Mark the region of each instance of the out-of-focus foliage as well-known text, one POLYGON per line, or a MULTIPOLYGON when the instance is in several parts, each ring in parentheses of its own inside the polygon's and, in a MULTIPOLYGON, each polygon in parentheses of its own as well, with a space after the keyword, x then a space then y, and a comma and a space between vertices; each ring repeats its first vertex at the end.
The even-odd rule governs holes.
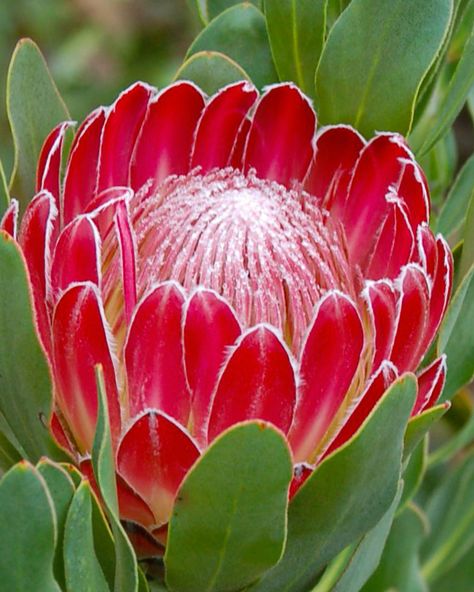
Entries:
POLYGON ((0 159, 4 164, 8 177, 11 170, 13 153, 5 108, 5 79, 10 57, 19 38, 30 37, 39 45, 47 60, 55 81, 74 119, 80 120, 97 105, 110 103, 121 90, 134 81, 141 79, 160 87, 170 82, 179 66, 196 30, 191 11, 187 9, 186 0, 5 0, 0 3, 0 148, 0 159))

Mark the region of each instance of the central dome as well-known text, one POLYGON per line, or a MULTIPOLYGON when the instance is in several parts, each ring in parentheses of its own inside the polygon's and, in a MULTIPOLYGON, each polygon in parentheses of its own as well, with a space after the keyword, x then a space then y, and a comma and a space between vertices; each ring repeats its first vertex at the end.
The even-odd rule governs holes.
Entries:
POLYGON ((169 178, 152 196, 145 188, 134 198, 133 217, 138 245, 138 284, 141 294, 157 281, 176 280, 188 290, 200 286, 214 290, 231 303, 244 326, 265 322, 279 328, 292 349, 299 349, 315 305, 323 293, 329 290, 340 290, 355 297, 356 291, 341 226, 328 218, 327 212, 319 207, 317 198, 299 190, 289 190, 276 182, 259 179, 252 171, 245 175, 231 167, 202 174, 195 171, 183 176, 169 178))

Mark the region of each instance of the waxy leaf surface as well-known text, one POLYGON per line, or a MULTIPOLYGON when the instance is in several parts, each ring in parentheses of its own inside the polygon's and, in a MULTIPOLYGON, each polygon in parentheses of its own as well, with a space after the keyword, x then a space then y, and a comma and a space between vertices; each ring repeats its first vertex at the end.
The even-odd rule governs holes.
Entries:
POLYGON ((448 29, 453 9, 452 0, 353 0, 332 28, 322 54, 316 77, 316 91, 320 121, 326 123, 350 123, 365 135, 370 136, 377 130, 397 131, 405 134, 410 129, 416 97, 423 78, 436 56, 448 29))
POLYGON ((12 194, 20 200, 24 207, 34 194, 37 161, 43 142, 54 126, 70 118, 68 112, 52 79, 45 61, 37 45, 31 39, 23 39, 18 43, 11 60, 7 81, 7 109, 15 146, 15 162, 10 185, 12 194))
POLYGON ((264 576, 252 590, 256 592, 306 592, 322 568, 345 547, 363 535, 375 525, 387 511, 396 495, 400 473, 404 430, 416 395, 416 385, 414 377, 408 374, 396 381, 383 397, 357 434, 348 443, 324 460, 291 501, 288 518, 288 536, 284 555, 278 565, 264 576))
POLYGON ((220 592, 238 590, 251 583, 276 563, 282 554, 285 539, 288 488, 292 473, 289 451, 282 434, 270 425, 261 421, 238 424, 218 437, 192 469, 179 490, 170 524, 165 562, 167 584, 174 592, 220 592))
POLYGON ((74 495, 67 517, 64 536, 64 563, 68 590, 90 590, 96 592, 109 592, 109 588, 95 552, 92 521, 92 495, 89 483, 84 481, 79 487, 74 495))
POLYGON ((189 80, 194 82, 205 92, 210 96, 217 92, 220 88, 241 80, 250 80, 249 75, 242 69, 240 65, 222 53, 214 51, 203 51, 194 54, 186 60, 175 75, 175 80, 189 80))
POLYGON ((33 321, 31 299, 24 261, 17 244, 8 236, 2 233, 0 237, 0 296, 0 333, 3 337, 0 341, 0 411, 6 419, 13 433, 24 449, 30 461, 35 462, 44 454, 52 458, 61 459, 62 455, 51 439, 47 426, 50 414, 52 391, 49 371, 44 352, 39 344, 33 321))
POLYGON ((63 553, 63 547, 64 529, 66 521, 66 517, 74 494, 75 488, 72 479, 66 471, 59 465, 46 458, 40 461, 36 468, 46 483, 53 502, 55 511, 57 528, 57 539, 54 564, 54 573, 59 584, 64 587, 65 581, 63 553))
POLYGON ((442 395, 442 399, 451 399, 459 389, 470 382, 474 375, 474 305, 474 264, 462 280, 462 281, 454 295, 449 306, 445 317, 441 325, 437 347, 439 353, 446 353, 448 366, 446 382, 442 395))
POLYGON ((207 51, 214 51, 222 53, 229 57, 245 70, 257 87, 261 88, 278 80, 272 58, 263 14, 253 5, 247 2, 232 7, 222 13, 211 22, 198 36, 194 41, 188 51, 187 58, 198 52, 207 51))
POLYGON ((265 0, 265 14, 272 53, 278 74, 281 81, 294 81, 307 95, 314 96, 314 79, 316 69, 322 50, 326 32, 326 16, 327 0, 265 0))
POLYGON ((31 590, 33 581, 36 591, 60 592, 60 588, 53 574, 53 565, 57 535, 57 524, 53 502, 45 481, 36 469, 26 462, 21 462, 4 475, 0 483, 0 592, 31 590))

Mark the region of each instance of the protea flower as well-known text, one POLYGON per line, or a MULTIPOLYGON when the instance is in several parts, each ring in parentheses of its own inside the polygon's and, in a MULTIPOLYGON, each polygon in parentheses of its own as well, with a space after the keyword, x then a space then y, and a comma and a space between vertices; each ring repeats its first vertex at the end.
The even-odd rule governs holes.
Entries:
MULTIPOLYGON (((384 132, 367 141, 349 126, 328 126, 315 135, 316 117, 309 100, 292 84, 273 85, 261 95, 247 82, 233 84, 209 98, 190 82, 178 82, 160 92, 139 82, 122 93, 110 108, 98 108, 78 128, 66 165, 64 183, 60 182, 61 151, 69 121, 54 129, 45 142, 38 165, 37 193, 25 212, 18 236, 29 270, 39 335, 52 368, 55 408, 50 427, 58 441, 91 475, 89 458, 96 424, 97 402, 94 365, 103 366, 115 456, 121 516, 162 539, 178 487, 199 456, 220 433, 236 423, 256 418, 273 424, 286 435, 296 467, 291 496, 319 462, 353 435, 396 376, 417 369, 437 330, 451 293, 452 257, 444 238, 434 237, 428 226, 430 207, 426 178, 401 136, 384 132)), ((433 405, 443 386, 446 360, 439 358, 418 374, 419 392, 413 415, 433 405)), ((16 204, 12 203, 2 226, 15 236, 16 204)))

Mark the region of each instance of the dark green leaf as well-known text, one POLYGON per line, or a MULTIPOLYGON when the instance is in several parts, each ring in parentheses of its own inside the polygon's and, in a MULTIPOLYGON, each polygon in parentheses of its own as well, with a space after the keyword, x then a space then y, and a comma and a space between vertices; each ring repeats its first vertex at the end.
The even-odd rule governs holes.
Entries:
POLYGON ((474 318, 474 265, 462 280, 452 299, 440 329, 437 347, 438 354, 446 353, 448 368, 446 382, 442 395, 442 399, 451 399, 459 389, 470 382, 474 376, 474 318))
POLYGON ((443 84, 441 79, 438 83, 438 87, 434 92, 431 100, 426 107, 425 111, 417 124, 410 142, 417 153, 422 154, 427 152, 450 128, 466 101, 471 87, 474 82, 474 27, 466 44, 460 60, 448 84, 443 84))
POLYGON ((292 473, 290 453, 282 435, 270 425, 259 422, 250 422, 235 426, 218 437, 187 475, 178 493, 170 523, 165 561, 167 585, 176 592, 216 592, 238 590, 252 582, 276 563, 282 554, 285 540, 288 488, 292 473))
POLYGON ((400 507, 403 508, 411 500, 412 500, 420 485, 425 473, 427 465, 428 441, 428 437, 426 437, 418 445, 412 453, 409 459, 408 463, 403 472, 403 479, 404 483, 403 492, 400 502, 400 507))
POLYGON ((316 68, 322 51, 326 29, 326 20, 327 0, 265 0, 265 13, 268 31, 273 57, 280 80, 296 82, 301 89, 310 96, 314 96, 314 80, 316 68))
POLYGON ((345 557, 343 566, 331 575, 331 570, 336 566, 337 558, 330 564, 321 580, 311 592, 355 592, 359 591, 377 567, 393 521, 394 515, 398 505, 403 486, 400 481, 398 492, 389 509, 376 526, 360 539, 357 544, 350 547, 350 553, 345 557))
POLYGON ((277 566, 265 575, 259 584, 252 588, 256 592, 306 592, 322 568, 345 547, 362 536, 375 526, 389 508, 396 494, 400 475, 403 437, 416 392, 416 382, 413 375, 405 375, 396 381, 383 397, 358 433, 345 445, 323 461, 295 496, 290 504, 288 520, 288 537, 284 556, 277 566))
POLYGON ((431 408, 416 416, 411 418, 408 423, 404 441, 404 450, 403 455, 405 461, 428 432, 432 425, 442 417, 450 407, 450 403, 443 403, 431 408))
POLYGON ((205 92, 209 95, 213 94, 219 89, 233 82, 244 80, 250 80, 248 74, 235 62, 225 55, 218 52, 205 51, 197 53, 186 60, 176 74, 175 80, 189 80, 194 82, 205 92))
POLYGON ((141 570, 139 570, 139 585, 138 592, 150 592, 150 588, 148 584, 147 580, 145 576, 141 570))
POLYGON ((426 512, 431 526, 430 535, 424 543, 422 548, 423 566, 422 570, 425 577, 430 582, 436 579, 451 568, 474 545, 474 457, 472 453, 458 468, 449 475, 433 493, 427 505, 426 512))
POLYGON ((64 563, 67 587, 71 592, 109 592, 109 588, 96 555, 94 545, 92 521, 92 506, 90 484, 85 480, 79 487, 74 495, 67 517, 64 536, 64 563))
POLYGON ((454 183, 451 188, 444 203, 438 218, 436 229, 447 237, 458 231, 464 222, 469 203, 471 198, 474 194, 474 155, 472 155, 459 172, 454 183))
POLYGON ((317 103, 321 122, 325 124, 342 122, 352 124, 366 136, 370 136, 377 130, 387 130, 405 133, 410 129, 416 97, 423 78, 435 58, 447 32, 452 14, 452 0, 353 0, 331 30, 323 52, 316 76, 317 103))
POLYGON ((250 77, 257 87, 262 87, 278 80, 272 59, 266 28, 264 16, 255 6, 248 2, 244 2, 227 10, 214 19, 198 36, 189 48, 186 59, 196 53, 204 51, 213 51, 225 54, 238 64, 250 77))
POLYGON ((54 506, 46 484, 38 471, 25 460, 8 471, 0 482, 0 592, 21 592, 31 590, 54 592, 60 592, 60 588, 53 575, 53 564, 57 534, 54 506))
POLYGON ((192 13, 196 15, 198 20, 200 24, 204 25, 208 23, 207 11, 206 0, 187 0, 187 3, 192 13))
POLYGON ((428 459, 428 463, 429 467, 433 467, 444 462, 448 461, 464 448, 474 441, 474 414, 473 412, 468 420, 457 433, 453 435, 447 440, 445 444, 434 450, 430 455, 428 459))
MULTIPOLYGON (((463 233, 463 241, 464 241, 460 263, 459 268, 459 278, 463 278, 474 264, 474 185, 473 185, 471 198, 467 212, 463 233)), ((474 302, 470 304, 474 309, 474 302)))
POLYGON ((327 11, 327 27, 329 31, 332 27, 336 21, 347 7, 350 4, 351 0, 328 0, 327 11))
POLYGON ((115 589, 114 588, 116 565, 115 557, 116 553, 113 536, 112 532, 103 510, 93 490, 92 491, 92 519, 94 543, 96 554, 103 572, 111 590, 115 589))
POLYGON ((458 153, 455 135, 453 129, 437 142, 429 152, 417 160, 428 178, 429 184, 431 203, 436 206, 432 213, 430 221, 432 225, 436 223, 436 212, 441 206, 445 199, 446 192, 452 184, 457 165, 458 153))
MULTIPOLYGON (((227 9, 240 3, 240 0, 203 0, 207 7, 207 15, 209 20, 211 20, 227 9)), ((250 0, 252 4, 253 4, 260 8, 262 2, 259 0, 250 0)))
POLYGON ((471 118, 472 119, 474 123, 474 85, 472 85, 468 95, 467 102, 467 107, 469 111, 471 118))
POLYGON ((19 199, 24 208, 34 193, 37 162, 41 147, 45 139, 54 126, 61 122, 69 119, 69 114, 52 79, 43 56, 34 42, 29 39, 23 39, 17 44, 10 63, 7 80, 7 109, 15 146, 15 162, 10 185, 12 194, 19 199))
POLYGON ((50 416, 52 391, 48 366, 42 349, 38 341, 34 325, 31 299, 24 261, 16 243, 6 234, 0 233, 0 303, 0 333, 2 337, 0 341, 0 411, 7 421, 14 435, 25 451, 30 461, 37 462, 43 454, 60 460, 64 456, 53 443, 46 425, 50 416))
POLYGON ((423 536, 426 532, 428 527, 425 519, 419 510, 414 506, 410 504, 395 520, 383 553, 382 559, 376 571, 361 591, 366 592, 378 592, 390 590, 404 592, 424 592, 426 587, 420 572, 418 550, 423 536))
POLYGON ((54 574, 59 584, 64 588, 65 582, 63 551, 63 545, 64 529, 69 506, 73 497, 75 489, 73 481, 66 471, 59 465, 48 459, 42 459, 37 466, 37 470, 45 480, 54 505, 57 524, 57 539, 54 564, 54 574))
POLYGON ((10 199, 9 194, 7 183, 3 166, 0 160, 0 218, 2 217, 9 204, 10 199))
POLYGON ((95 477, 103 499, 112 528, 115 544, 116 559, 115 564, 116 568, 114 592, 137 592, 138 588, 137 562, 135 554, 128 538, 122 527, 119 516, 114 464, 107 404, 101 366, 96 368, 98 398, 98 416, 92 454, 92 459, 95 477))
POLYGON ((13 445, 4 433, 0 431, 0 474, 5 471, 6 471, 19 461, 21 460, 21 456, 13 445))
POLYGON ((76 489, 79 486, 82 481, 82 475, 77 468, 73 465, 67 462, 63 462, 59 464, 66 472, 72 480, 76 489))
POLYGON ((474 581, 474 548, 471 548, 469 552, 454 566, 445 573, 438 579, 431 583, 430 588, 430 592, 444 592, 448 591, 457 592, 472 592, 472 585, 474 581))

